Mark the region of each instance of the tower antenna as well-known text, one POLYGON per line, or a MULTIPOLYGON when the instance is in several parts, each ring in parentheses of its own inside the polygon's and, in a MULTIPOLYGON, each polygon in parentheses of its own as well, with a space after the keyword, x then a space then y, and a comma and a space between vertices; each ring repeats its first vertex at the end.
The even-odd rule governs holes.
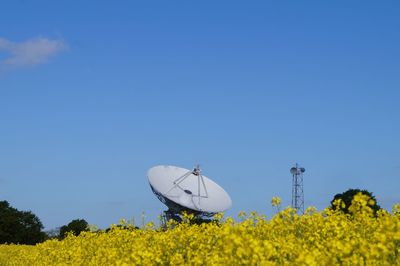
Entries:
POLYGON ((292 208, 296 209, 297 213, 298 212, 304 213, 304 199, 303 178, 303 173, 305 172, 305 168, 301 167, 296 163, 295 166, 290 169, 290 173, 292 174, 292 203, 291 201, 292 208))

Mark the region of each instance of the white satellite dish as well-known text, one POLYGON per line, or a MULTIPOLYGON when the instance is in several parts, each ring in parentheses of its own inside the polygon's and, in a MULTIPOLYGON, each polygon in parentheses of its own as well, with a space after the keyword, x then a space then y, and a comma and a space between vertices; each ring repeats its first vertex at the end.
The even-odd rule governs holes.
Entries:
POLYGON ((169 212, 178 214, 184 211, 198 215, 204 215, 208 216, 216 213, 225 211, 231 207, 231 199, 224 189, 210 179, 202 175, 199 167, 198 166, 191 170, 174 166, 161 165, 150 168, 148 172, 148 180, 153 191, 159 199, 161 201, 169 207, 169 212))

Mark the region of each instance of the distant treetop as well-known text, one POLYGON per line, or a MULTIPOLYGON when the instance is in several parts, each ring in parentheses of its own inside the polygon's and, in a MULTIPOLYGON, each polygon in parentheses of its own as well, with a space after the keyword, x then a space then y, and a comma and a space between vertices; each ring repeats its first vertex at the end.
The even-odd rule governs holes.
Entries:
POLYGON ((381 208, 377 203, 375 196, 373 196, 372 192, 366 191, 368 190, 352 189, 348 189, 348 190, 342 193, 338 194, 336 194, 331 202, 331 208, 335 210, 339 209, 340 210, 347 214, 349 214, 350 213, 349 208, 355 195, 359 193, 366 195, 371 199, 375 202, 375 203, 368 206, 374 211, 372 212, 376 215, 377 211, 381 209, 381 208), (339 199, 345 204, 334 204, 336 200, 340 200, 339 199))

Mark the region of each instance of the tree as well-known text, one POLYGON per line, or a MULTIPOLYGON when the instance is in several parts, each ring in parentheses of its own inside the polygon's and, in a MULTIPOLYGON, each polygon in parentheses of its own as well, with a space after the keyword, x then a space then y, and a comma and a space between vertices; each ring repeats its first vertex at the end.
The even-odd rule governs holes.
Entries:
POLYGON ((60 229, 60 237, 61 239, 65 238, 68 232, 72 232, 74 235, 78 236, 81 232, 85 231, 89 231, 89 226, 87 222, 83 219, 77 219, 73 220, 67 225, 62 226, 60 229))
POLYGON ((46 237, 46 233, 42 232, 43 226, 39 218, 34 214, 30 211, 19 211, 18 209, 11 207, 7 201, 0 201, 0 244, 6 243, 25 244, 33 245, 44 241, 46 237))
POLYGON ((347 214, 350 213, 349 208, 355 195, 359 193, 361 193, 368 196, 368 197, 374 201, 374 205, 367 205, 374 211, 372 212, 376 215, 377 211, 381 209, 372 193, 366 190, 354 189, 348 189, 348 190, 342 193, 338 194, 336 194, 331 202, 331 208, 335 210, 338 209, 342 211, 347 214), (336 200, 340 200, 339 199, 344 203, 344 205, 340 205, 334 204, 336 200))

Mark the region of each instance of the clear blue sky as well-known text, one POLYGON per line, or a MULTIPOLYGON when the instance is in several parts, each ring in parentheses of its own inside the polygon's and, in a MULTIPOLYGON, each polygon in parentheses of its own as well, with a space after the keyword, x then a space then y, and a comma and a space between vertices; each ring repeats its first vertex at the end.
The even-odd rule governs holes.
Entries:
POLYGON ((85 218, 89 223, 105 227, 123 217, 140 219, 141 212, 145 210, 147 219, 154 219, 165 208, 151 192, 146 177, 147 169, 158 164, 171 164, 189 168, 200 162, 205 174, 224 187, 232 197, 233 206, 227 215, 236 215, 238 211, 256 210, 271 216, 274 212, 270 205, 271 196, 281 196, 284 206, 290 204, 291 194, 290 168, 296 161, 306 168, 304 179, 305 203, 323 209, 335 194, 354 187, 373 191, 382 206, 390 210, 392 203, 400 202, 400 5, 398 1, 186 1, 10 1, 0 3, 0 199, 21 210, 31 210, 38 215, 47 229, 63 225, 76 218, 85 218))

